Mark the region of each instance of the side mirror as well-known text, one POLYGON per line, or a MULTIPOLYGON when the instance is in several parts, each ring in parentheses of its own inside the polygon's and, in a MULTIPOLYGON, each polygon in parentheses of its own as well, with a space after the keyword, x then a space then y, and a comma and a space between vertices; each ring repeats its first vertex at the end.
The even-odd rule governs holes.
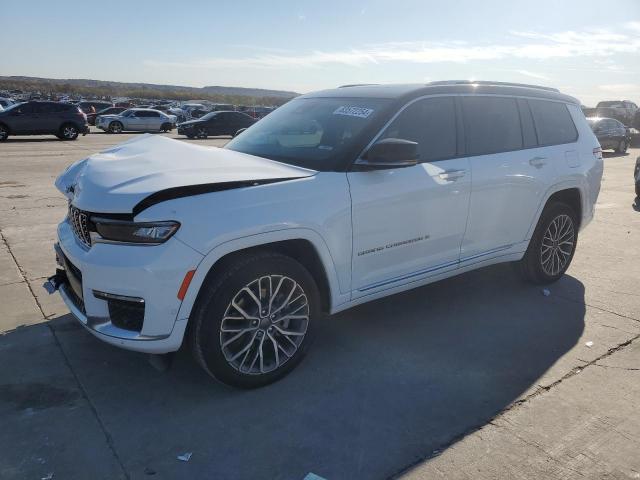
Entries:
POLYGON ((374 143, 357 164, 363 167, 373 169, 402 168, 416 165, 419 158, 419 143, 408 140, 395 138, 387 138, 374 143))

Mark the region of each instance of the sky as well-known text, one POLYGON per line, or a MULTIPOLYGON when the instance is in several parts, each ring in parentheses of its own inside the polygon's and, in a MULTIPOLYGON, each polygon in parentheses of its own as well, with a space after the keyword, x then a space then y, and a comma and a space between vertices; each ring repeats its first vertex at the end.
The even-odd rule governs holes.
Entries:
POLYGON ((5 2, 0 9, 0 46, 0 75, 21 75, 60 78, 83 78, 192 86, 221 85, 289 90, 301 93, 353 83, 416 83, 452 79, 497 80, 553 86, 580 99, 587 106, 603 99, 630 99, 640 103, 640 0, 490 0, 460 1, 397 0, 339 1, 333 0, 191 1, 138 0, 99 2, 67 0, 62 8, 59 2, 22 0, 5 2))

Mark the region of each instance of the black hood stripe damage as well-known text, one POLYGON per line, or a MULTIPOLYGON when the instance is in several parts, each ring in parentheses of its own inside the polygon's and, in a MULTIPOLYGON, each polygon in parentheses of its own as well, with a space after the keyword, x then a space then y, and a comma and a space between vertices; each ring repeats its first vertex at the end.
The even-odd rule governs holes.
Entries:
POLYGON ((158 191, 148 196, 135 205, 132 211, 133 218, 149 207, 168 200, 214 192, 251 187, 305 178, 306 176, 301 177, 272 178, 270 179, 234 181, 202 184, 174 187, 158 191))

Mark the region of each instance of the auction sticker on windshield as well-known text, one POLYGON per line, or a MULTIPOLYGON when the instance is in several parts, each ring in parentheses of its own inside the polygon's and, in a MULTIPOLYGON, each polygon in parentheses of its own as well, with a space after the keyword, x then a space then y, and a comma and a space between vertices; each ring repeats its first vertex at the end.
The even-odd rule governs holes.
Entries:
POLYGON ((374 110, 369 108, 352 106, 340 106, 332 113, 335 115, 343 115, 356 117, 363 118, 367 118, 374 110))

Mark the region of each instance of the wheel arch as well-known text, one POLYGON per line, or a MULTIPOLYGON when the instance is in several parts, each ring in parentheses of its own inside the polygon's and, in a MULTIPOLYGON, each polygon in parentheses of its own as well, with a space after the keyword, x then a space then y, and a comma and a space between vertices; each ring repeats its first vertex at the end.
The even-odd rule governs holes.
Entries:
POLYGON ((575 210, 578 220, 578 229, 580 229, 583 223, 584 193, 579 185, 574 183, 563 183, 551 187, 546 193, 543 200, 540 205, 533 222, 527 235, 527 240, 530 240, 544 210, 549 203, 555 201, 559 201, 568 205, 575 210))
POLYGON ((321 308, 323 312, 330 312, 334 306, 347 300, 346 295, 340 292, 337 274, 333 260, 327 246, 321 236, 311 229, 292 229, 256 235, 227 242, 216 247, 204 257, 197 267, 186 295, 179 309, 178 319, 189 318, 193 309, 197 302, 207 279, 221 271, 224 267, 239 257, 255 251, 273 251, 290 256, 307 268, 317 284, 321 299, 321 308))

